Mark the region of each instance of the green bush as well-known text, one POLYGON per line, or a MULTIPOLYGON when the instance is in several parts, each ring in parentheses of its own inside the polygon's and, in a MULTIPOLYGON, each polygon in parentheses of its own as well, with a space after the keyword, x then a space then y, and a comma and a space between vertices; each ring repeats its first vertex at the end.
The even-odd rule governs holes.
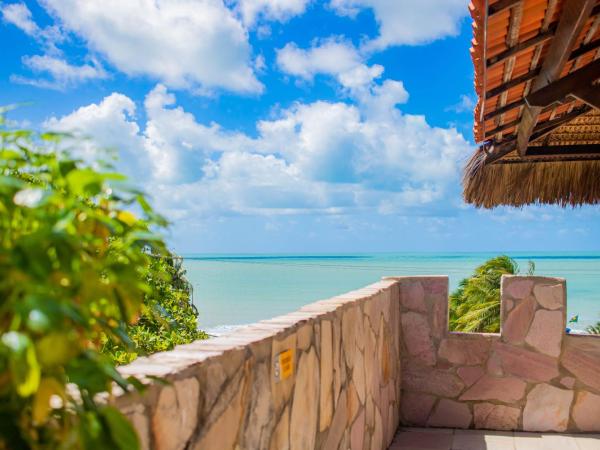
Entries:
POLYGON ((165 225, 165 220, 154 212, 143 194, 127 185, 124 176, 81 161, 62 150, 61 136, 8 129, 0 110, 0 449, 137 449, 138 440, 133 428, 119 411, 98 401, 98 394, 108 390, 114 382, 125 389, 142 388, 135 378, 124 379, 115 369, 113 361, 126 362, 138 353, 159 350, 197 336, 195 329, 196 316, 185 288, 176 285, 182 280, 180 271, 156 231, 165 225))
MULTIPOLYGON (((505 274, 519 274, 518 264, 508 256, 502 255, 489 260, 475 269, 473 276, 462 280, 457 288, 450 296, 449 327, 451 331, 474 332, 500 332, 500 292, 501 276, 505 274)), ((529 262, 528 274, 532 274, 534 270, 534 264, 529 262)))
POLYGON ((207 334, 199 330, 197 322, 198 313, 193 304, 191 296, 192 292, 191 286, 185 277, 185 270, 181 267, 182 259, 171 255, 164 256, 158 255, 152 255, 147 281, 152 287, 152 293, 145 298, 140 319, 128 328, 128 333, 135 345, 135 352, 127 348, 111 339, 106 338, 102 351, 110 355, 115 362, 119 364, 131 362, 140 354, 148 354, 172 349, 175 345, 188 343, 195 340, 208 338, 207 334))
POLYGON ((596 324, 586 327, 586 331, 589 335, 590 334, 600 335, 600 322, 596 322, 596 324))

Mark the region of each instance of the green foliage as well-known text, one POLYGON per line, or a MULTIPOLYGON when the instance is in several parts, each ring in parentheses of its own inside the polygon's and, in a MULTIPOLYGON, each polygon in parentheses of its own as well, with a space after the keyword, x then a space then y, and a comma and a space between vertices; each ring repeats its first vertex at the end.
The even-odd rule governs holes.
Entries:
MULTIPOLYGON (((157 275, 164 263, 150 256, 166 254, 163 241, 154 231, 166 222, 152 210, 142 193, 128 186, 123 175, 98 169, 72 157, 58 145, 61 136, 6 129, 0 110, 0 449, 134 449, 138 447, 137 437, 132 427, 119 411, 96 401, 97 394, 108 390, 113 381, 126 389, 139 384, 118 374, 110 357, 98 350, 107 339, 124 349, 134 351, 135 344, 128 335, 128 326, 141 318, 134 334, 140 342, 153 331, 144 300, 157 303, 161 292, 169 291, 168 283, 157 275)), ((185 309, 177 301, 178 292, 174 290, 167 304, 178 305, 173 315, 185 309)))
MULTIPOLYGON (((500 288, 501 276, 505 274, 517 274, 519 270, 517 263, 507 256, 502 255, 491 259, 475 269, 473 276, 462 280, 457 288, 450 296, 449 327, 451 331, 474 332, 500 332, 500 288)), ((528 274, 532 274, 535 267, 533 262, 529 262, 528 274)))
POLYGON ((197 319, 198 313, 192 302, 191 295, 191 286, 185 277, 185 271, 182 267, 182 259, 171 255, 167 256, 153 255, 149 268, 147 280, 152 287, 152 293, 146 296, 142 309, 142 313, 139 320, 127 330, 135 345, 135 352, 128 349, 111 339, 106 339, 102 352, 109 354, 117 364, 122 364, 130 362, 140 354, 148 354, 172 349, 175 345, 188 343, 195 340, 208 338, 208 335, 197 328, 197 319))
POLYGON ((590 334, 600 335, 600 322, 597 322, 596 324, 586 327, 586 332, 590 334))

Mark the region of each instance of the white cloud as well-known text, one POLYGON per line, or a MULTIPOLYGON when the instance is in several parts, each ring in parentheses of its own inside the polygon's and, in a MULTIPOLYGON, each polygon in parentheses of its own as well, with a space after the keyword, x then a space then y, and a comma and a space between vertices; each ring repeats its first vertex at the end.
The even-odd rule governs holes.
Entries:
POLYGON ((257 122, 257 137, 227 130, 214 123, 202 125, 192 114, 177 106, 175 97, 160 84, 147 95, 144 105, 147 121, 144 127, 135 117, 135 104, 127 97, 115 93, 96 104, 81 108, 68 116, 48 120, 45 127, 63 130, 76 129, 95 138, 103 145, 113 145, 125 149, 125 163, 129 172, 151 192, 162 211, 181 220, 210 215, 245 214, 295 214, 318 211, 333 214, 367 211, 383 214, 403 212, 426 205, 442 209, 447 208, 448 198, 456 196, 460 162, 472 149, 456 130, 433 127, 427 124, 424 117, 404 114, 394 106, 408 95, 399 81, 388 80, 363 91, 356 104, 324 102, 299 103, 281 113, 278 118, 257 122))
POLYGON ((172 87, 189 89, 204 93, 219 88, 242 93, 259 93, 264 88, 255 76, 252 66, 251 50, 246 29, 221 0, 107 0, 100 2, 72 0, 43 0, 42 3, 50 13, 57 17, 64 28, 77 34, 87 42, 91 50, 98 52, 120 70, 130 75, 148 76, 158 79, 172 87))
POLYGON ((460 96, 460 100, 455 104, 444 109, 447 111, 452 111, 457 113, 472 112, 476 104, 476 100, 472 96, 464 94, 460 96))
POLYGON ((460 22, 468 13, 467 0, 350 0, 331 0, 330 5, 338 14, 353 16, 357 14, 361 9, 368 8, 372 9, 379 27, 379 36, 366 44, 365 48, 371 50, 381 50, 393 45, 414 45, 427 43, 448 36, 456 36, 459 32, 460 22))
POLYGON ((267 20, 271 20, 283 22, 289 20, 290 18, 304 13, 308 4, 312 0, 237 0, 237 8, 242 16, 244 23, 248 26, 252 26, 260 16, 267 20))
POLYGON ((36 23, 33 21, 31 12, 24 3, 11 3, 3 5, 0 9, 3 19, 7 22, 16 26, 30 36, 34 36, 39 33, 39 29, 36 23))
POLYGON ((95 61, 90 64, 84 64, 80 66, 75 66, 70 64, 62 58, 46 55, 24 56, 23 61, 24 65, 34 72, 48 75, 51 79, 33 79, 16 75, 11 76, 11 81, 23 84, 27 84, 40 87, 62 90, 68 87, 96 79, 103 79, 108 76, 104 69, 95 61))
POLYGON ((379 65, 368 66, 363 63, 363 58, 357 50, 351 43, 339 38, 329 38, 313 44, 309 49, 301 49, 294 43, 289 43, 281 49, 277 50, 277 63, 283 72, 311 81, 318 74, 324 74, 336 77, 342 86, 352 89, 367 85, 374 79, 380 77, 383 72, 383 67, 379 65))
POLYGON ((10 3, 0 6, 0 12, 4 21, 17 27, 27 34, 43 44, 50 53, 57 53, 56 44, 62 42, 64 38, 63 34, 58 26, 48 26, 43 28, 37 25, 34 20, 31 12, 25 3, 10 3))
POLYGON ((100 103, 81 107, 69 114, 60 118, 53 117, 45 121, 44 128, 55 131, 72 133, 79 139, 92 139, 90 140, 83 140, 75 147, 79 155, 87 160, 106 159, 108 150, 118 151, 118 168, 134 178, 151 170, 151 166, 145 155, 144 140, 140 133, 140 129, 135 119, 136 109, 135 103, 127 96, 118 93, 114 93, 104 98, 100 103))

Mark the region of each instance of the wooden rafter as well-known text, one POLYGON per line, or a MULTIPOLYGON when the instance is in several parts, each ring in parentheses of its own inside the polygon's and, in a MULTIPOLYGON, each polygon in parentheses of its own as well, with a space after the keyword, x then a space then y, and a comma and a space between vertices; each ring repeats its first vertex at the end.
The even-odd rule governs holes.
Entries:
POLYGON ((516 4, 521 2, 523 0, 501 0, 488 7, 488 18, 493 16, 512 7, 516 4))
MULTIPOLYGON (((591 108, 587 106, 582 106, 555 119, 538 124, 534 129, 530 141, 533 141, 541 138, 547 135, 559 127, 590 111, 591 108)), ((496 161, 516 149, 516 135, 506 137, 503 141, 482 146, 486 154, 485 163, 488 164, 496 161)))
POLYGON ((528 95, 525 99, 529 106, 538 107, 544 107, 563 100, 570 95, 575 97, 583 101, 596 108, 600 108, 600 88, 593 83, 600 78, 600 60, 595 60, 589 64, 550 84, 528 95))
MULTIPOLYGON (((544 87, 557 79, 569 57, 585 23, 590 16, 596 0, 571 0, 564 3, 560 20, 553 40, 544 59, 540 73, 533 82, 531 88, 534 92, 544 87)), ((522 116, 517 135, 517 149, 522 156, 526 154, 529 141, 542 108, 537 106, 533 107, 528 105, 523 108, 522 116)))
POLYGON ((559 145, 537 146, 529 146, 527 154, 529 156, 569 156, 582 155, 580 156, 589 155, 600 155, 600 145, 596 144, 580 144, 578 145, 559 145))
MULTIPOLYGON (((523 83, 533 79, 539 74, 541 68, 537 67, 522 75, 487 91, 486 94, 486 99, 489 99, 523 83)), ((576 59, 589 52, 600 48, 600 38, 582 45, 573 51, 569 57, 569 61, 576 59)))
POLYGON ((486 63, 488 69, 497 64, 504 62, 504 60, 520 53, 532 47, 551 39, 554 35, 555 31, 555 24, 553 24, 550 29, 520 43, 488 59, 486 63))
MULTIPOLYGON (((514 47, 518 42, 521 23, 523 15, 523 0, 514 4, 511 10, 509 27, 506 38, 506 44, 508 48, 514 47)), ((511 79, 515 64, 516 58, 516 54, 506 59, 504 63, 503 82, 507 82, 511 79)), ((499 140, 502 136, 501 133, 503 129, 504 119, 504 114, 500 114, 496 120, 497 129, 499 129, 498 134, 499 140)), ((506 104, 508 92, 506 91, 499 96, 498 103, 498 107, 501 108, 506 104)))

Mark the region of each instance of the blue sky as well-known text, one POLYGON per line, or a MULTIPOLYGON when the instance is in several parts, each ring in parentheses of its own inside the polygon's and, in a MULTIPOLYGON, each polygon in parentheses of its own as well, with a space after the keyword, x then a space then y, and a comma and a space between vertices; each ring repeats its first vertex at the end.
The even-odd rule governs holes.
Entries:
POLYGON ((10 115, 15 124, 70 132, 93 139, 78 144, 82 157, 93 159, 105 154, 104 148, 119 149, 117 166, 148 192, 159 210, 172 219, 168 239, 179 253, 242 253, 420 251, 600 250, 600 217, 596 207, 563 210, 555 207, 500 208, 489 211, 477 210, 461 202, 461 169, 475 147, 472 134, 473 72, 469 54, 471 27, 466 0, 139 0, 119 1, 40 0, 0 2, 3 63, 0 67, 0 104, 28 103, 10 115))

